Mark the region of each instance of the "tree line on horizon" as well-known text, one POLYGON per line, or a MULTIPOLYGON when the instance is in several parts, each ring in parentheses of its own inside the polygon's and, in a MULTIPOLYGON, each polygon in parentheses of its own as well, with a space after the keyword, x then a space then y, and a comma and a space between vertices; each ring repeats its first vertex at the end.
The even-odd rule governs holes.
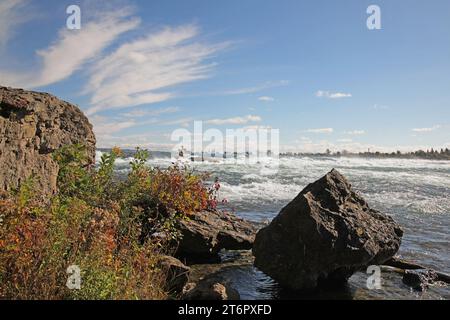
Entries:
POLYGON ((415 158, 435 160, 450 160, 450 150, 447 148, 441 148, 440 150, 432 148, 425 150, 419 150, 408 152, 404 152, 402 153, 399 149, 395 152, 388 152, 372 151, 360 152, 356 153, 345 150, 333 152, 329 149, 326 149, 324 153, 297 153, 291 152, 281 153, 280 156, 305 156, 309 155, 320 156, 332 156, 336 157, 345 156, 353 156, 373 158, 407 158, 405 159, 415 158))

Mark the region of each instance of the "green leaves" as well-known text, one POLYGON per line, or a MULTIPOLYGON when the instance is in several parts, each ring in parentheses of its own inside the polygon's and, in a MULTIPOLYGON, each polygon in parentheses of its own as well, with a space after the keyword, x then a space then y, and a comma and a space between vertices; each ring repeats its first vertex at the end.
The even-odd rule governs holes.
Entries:
POLYGON ((143 150, 138 147, 136 149, 135 155, 134 153, 133 159, 130 163, 131 168, 134 172, 138 171, 143 168, 144 168, 146 161, 149 159, 150 155, 149 151, 147 150, 143 150))

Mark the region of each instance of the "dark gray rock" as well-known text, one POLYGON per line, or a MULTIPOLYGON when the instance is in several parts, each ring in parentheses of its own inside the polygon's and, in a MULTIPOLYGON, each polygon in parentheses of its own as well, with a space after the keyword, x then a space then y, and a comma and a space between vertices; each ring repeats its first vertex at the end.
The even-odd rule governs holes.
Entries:
POLYGON ((420 269, 416 270, 405 270, 402 280, 405 284, 411 287, 415 290, 419 291, 423 291, 427 289, 429 285, 439 280, 438 274, 434 270, 426 269, 420 269))
POLYGON ((284 287, 294 290, 316 288, 321 282, 345 282, 357 270, 368 265, 378 265, 389 259, 398 251, 403 233, 399 225, 391 218, 369 207, 365 200, 351 189, 349 182, 336 170, 332 171, 317 181, 307 186, 294 200, 290 202, 268 226, 262 229, 257 233, 253 249, 255 257, 255 266, 276 280, 284 287))
POLYGON ((217 259, 220 249, 234 250, 248 250, 252 248, 253 243, 256 232, 255 226, 249 222, 235 216, 234 214, 220 211, 205 211, 196 213, 187 220, 180 221, 178 228, 182 236, 179 242, 176 255, 192 260, 204 260, 217 259))

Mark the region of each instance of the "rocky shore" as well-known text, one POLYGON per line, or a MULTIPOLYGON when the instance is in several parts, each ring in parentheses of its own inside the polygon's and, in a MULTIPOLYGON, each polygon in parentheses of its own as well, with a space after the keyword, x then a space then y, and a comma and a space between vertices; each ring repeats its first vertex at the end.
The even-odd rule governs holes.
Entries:
POLYGON ((184 257, 197 257, 201 247, 202 256, 214 259, 208 260, 195 260, 188 271, 189 275, 181 295, 182 299, 235 299, 239 296, 224 275, 226 269, 254 265, 275 280, 283 288, 302 292, 329 286, 344 285, 355 272, 361 271, 365 272, 368 266, 373 265, 380 266, 384 271, 400 273, 405 284, 414 290, 422 291, 439 282, 449 284, 449 276, 410 262, 404 261, 395 256, 400 246, 403 233, 402 228, 390 217, 370 207, 360 194, 354 191, 347 179, 336 170, 332 170, 322 178, 306 187, 294 200, 281 210, 280 214, 268 225, 259 230, 255 235, 255 227, 229 213, 217 212, 206 212, 187 222, 183 228, 188 236, 180 241, 180 248, 185 248, 191 245, 196 249, 184 253, 184 257), (240 250, 233 259, 221 262, 217 255, 218 251, 211 248, 230 250, 240 250), (223 228, 229 231, 229 241, 221 244, 217 236, 223 228), (221 223, 209 223, 218 219, 221 223))
MULTIPOLYGON (((174 297, 187 300, 206 299, 223 300, 240 298, 239 292, 224 278, 220 276, 220 270, 241 263, 254 266, 275 280, 281 286, 290 290, 309 290, 332 283, 343 285, 356 272, 364 269, 371 265, 387 265, 403 275, 403 282, 416 290, 426 290, 427 286, 436 282, 450 282, 449 276, 410 262, 400 260, 394 256, 400 248, 403 230, 392 218, 370 207, 361 195, 352 189, 350 182, 336 170, 332 170, 320 179, 310 184, 282 209, 270 224, 261 228, 230 213, 218 210, 196 212, 187 219, 178 220, 176 227, 181 235, 173 256, 162 256, 158 263, 167 273, 166 288, 174 297), (240 262, 224 261, 220 254, 225 250, 240 250, 240 262)), ((50 196, 57 191, 56 181, 58 166, 51 156, 52 152, 65 145, 79 143, 86 144, 89 155, 87 166, 94 164, 95 152, 95 137, 89 121, 77 107, 48 94, 0 87, 0 162, 2 166, 0 173, 0 190, 10 190, 16 188, 32 175, 36 177, 43 196, 50 196)))

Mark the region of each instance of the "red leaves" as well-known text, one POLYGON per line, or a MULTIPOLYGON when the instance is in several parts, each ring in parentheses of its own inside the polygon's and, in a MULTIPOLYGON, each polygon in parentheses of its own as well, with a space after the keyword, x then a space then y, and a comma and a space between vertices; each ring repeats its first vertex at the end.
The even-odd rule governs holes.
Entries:
POLYGON ((153 169, 150 176, 151 184, 150 189, 151 195, 157 199, 163 205, 169 210, 172 210, 178 213, 187 215, 206 209, 208 204, 208 192, 203 183, 203 176, 195 175, 186 168, 174 165, 166 170, 153 169))

